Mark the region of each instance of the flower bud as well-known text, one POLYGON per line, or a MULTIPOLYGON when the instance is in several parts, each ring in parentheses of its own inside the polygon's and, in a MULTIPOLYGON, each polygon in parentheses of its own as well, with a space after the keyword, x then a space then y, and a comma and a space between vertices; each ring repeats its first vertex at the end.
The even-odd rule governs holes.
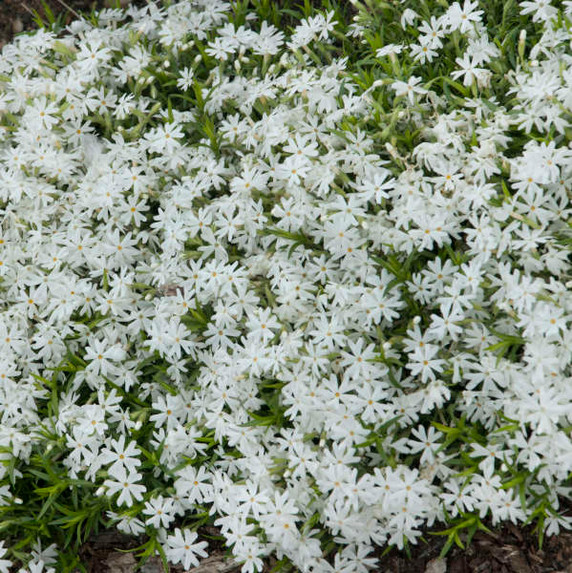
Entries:
POLYGON ((519 36, 518 47, 518 54, 521 60, 523 60, 527 33, 525 29, 521 29, 519 36))

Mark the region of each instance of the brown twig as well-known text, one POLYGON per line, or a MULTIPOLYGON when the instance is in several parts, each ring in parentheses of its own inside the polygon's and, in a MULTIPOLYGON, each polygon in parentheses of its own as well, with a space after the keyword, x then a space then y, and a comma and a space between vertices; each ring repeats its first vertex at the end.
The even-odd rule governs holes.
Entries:
POLYGON ((78 19, 82 18, 81 17, 79 13, 77 12, 65 2, 63 1, 65 0, 57 0, 62 6, 70 12, 78 19))
POLYGON ((23 2, 21 2, 21 6, 33 17, 35 17, 39 14, 36 13, 23 2))

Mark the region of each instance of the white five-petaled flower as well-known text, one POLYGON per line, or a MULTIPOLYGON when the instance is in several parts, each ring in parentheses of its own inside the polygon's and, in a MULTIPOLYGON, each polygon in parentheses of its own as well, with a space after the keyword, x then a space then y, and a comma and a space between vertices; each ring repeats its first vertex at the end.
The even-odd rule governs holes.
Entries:
POLYGON ((119 496, 116 502, 119 506, 125 504, 130 508, 133 504, 133 500, 141 501, 146 490, 145 486, 139 483, 143 476, 139 473, 134 471, 127 472, 124 466, 119 466, 113 472, 109 472, 114 479, 106 479, 103 484, 107 489, 107 495, 112 496, 119 493, 119 496))
POLYGON ((411 104, 413 104, 415 100, 415 94, 423 95, 429 91, 427 89, 423 88, 419 85, 422 80, 420 77, 412 76, 405 82, 400 80, 396 81, 391 84, 392 89, 395 91, 397 96, 407 96, 411 104))
POLYGON ((209 555, 205 550, 208 545, 207 541, 196 542, 198 537, 197 533, 187 529, 182 530, 177 528, 172 535, 167 536, 167 546, 165 549, 165 553, 170 561, 174 564, 181 563, 186 570, 192 566, 196 567, 200 564, 197 556, 205 558, 209 555))
POLYGON ((125 356, 125 351, 118 345, 114 345, 110 346, 104 341, 93 338, 90 342, 90 344, 86 349, 85 360, 89 361, 86 370, 93 374, 106 376, 111 372, 116 372, 116 368, 112 363, 122 360, 125 356))

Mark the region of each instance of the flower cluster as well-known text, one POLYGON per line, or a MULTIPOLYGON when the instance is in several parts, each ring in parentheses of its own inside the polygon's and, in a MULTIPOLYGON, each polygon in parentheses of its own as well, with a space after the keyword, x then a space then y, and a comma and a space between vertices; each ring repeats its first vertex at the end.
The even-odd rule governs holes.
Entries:
POLYGON ((196 531, 204 524, 216 525, 243 572, 260 571, 269 554, 308 572, 364 572, 376 564, 375 546, 415 544, 427 526, 450 525, 449 547, 463 528, 536 519, 541 534, 572 527, 572 520, 559 511, 572 469, 570 234, 572 150, 569 144, 572 112, 571 2, 459 2, 412 3, 374 8, 360 2, 299 15, 264 1, 247 10, 221 0, 184 0, 169 5, 106 11, 73 23, 63 32, 41 30, 5 46, 0 57, 0 401, 0 502, 3 512, 0 572, 18 562, 22 572, 70 570, 79 563, 72 548, 102 525, 141 537, 143 552, 189 568, 208 554, 196 531))

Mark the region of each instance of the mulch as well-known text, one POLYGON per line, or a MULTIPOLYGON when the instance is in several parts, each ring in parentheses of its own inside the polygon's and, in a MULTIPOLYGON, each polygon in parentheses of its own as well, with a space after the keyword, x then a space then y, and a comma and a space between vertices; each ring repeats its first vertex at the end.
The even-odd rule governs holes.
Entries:
POLYGON ((544 539, 543 548, 539 549, 538 539, 531 526, 523 528, 510 523, 494 529, 492 534, 477 532, 469 545, 463 550, 455 546, 442 561, 438 558, 444 543, 444 538, 430 535, 425 536, 425 542, 421 541, 410 549, 411 557, 407 556, 395 549, 380 559, 378 567, 379 573, 471 573, 572 573, 572 533, 566 532, 544 539))
MULTIPOLYGON (((445 558, 440 559, 439 555, 444 544, 444 537, 427 534, 414 546, 410 547, 410 557, 395 548, 380 558, 374 573, 572 573, 572 533, 566 532, 546 539, 541 550, 532 526, 521 528, 509 523, 495 529, 491 534, 478 532, 464 550, 456 547, 449 552, 445 558)), ((106 531, 88 541, 80 550, 80 554, 90 573, 135 573, 136 561, 132 555, 124 552, 135 549, 137 541, 130 537, 111 531, 106 531)), ((225 552, 221 543, 211 541, 217 533, 216 528, 206 527, 207 533, 211 540, 209 551, 211 557, 189 573, 239 573, 241 567, 225 562, 225 552)), ((142 573, 163 573, 159 559, 153 559, 142 569, 142 573)), ((262 573, 271 573, 275 564, 269 560, 262 573)), ((187 573, 179 566, 171 568, 170 573, 187 573)))
MULTIPOLYGON (((566 532, 546 539, 541 550, 531 527, 521 528, 509 524, 495 529, 492 535, 478 532, 464 551, 455 546, 443 560, 438 559, 444 543, 443 537, 427 535, 415 546, 411 547, 410 556, 395 549, 380 558, 378 572, 388 573, 572 573, 572 533, 566 532)), ((47 4, 54 14, 61 15, 66 23, 73 21, 73 14, 65 8, 64 3, 77 12, 85 12, 115 5, 114 0, 39 0, 0 0, 0 47, 11 40, 16 33, 35 28, 34 10, 44 21, 48 20, 43 4, 47 4)), ((91 540, 84 545, 80 553, 88 564, 88 571, 95 573, 119 573, 122 569, 117 557, 125 554, 119 553, 116 549, 134 549, 134 540, 109 531, 91 540), (115 561, 119 564, 115 567, 111 564, 115 561)), ((172 571, 182 571, 179 567, 172 571)))
POLYGON ((115 5, 115 1, 105 0, 42 0, 8 0, 0 0, 0 46, 11 41, 14 35, 24 30, 34 29, 38 25, 34 22, 35 12, 45 22, 49 22, 45 8, 46 4, 54 15, 62 15, 65 19, 65 23, 71 22, 74 18, 73 13, 67 10, 65 4, 77 12, 89 13, 93 9, 100 9, 115 5))

